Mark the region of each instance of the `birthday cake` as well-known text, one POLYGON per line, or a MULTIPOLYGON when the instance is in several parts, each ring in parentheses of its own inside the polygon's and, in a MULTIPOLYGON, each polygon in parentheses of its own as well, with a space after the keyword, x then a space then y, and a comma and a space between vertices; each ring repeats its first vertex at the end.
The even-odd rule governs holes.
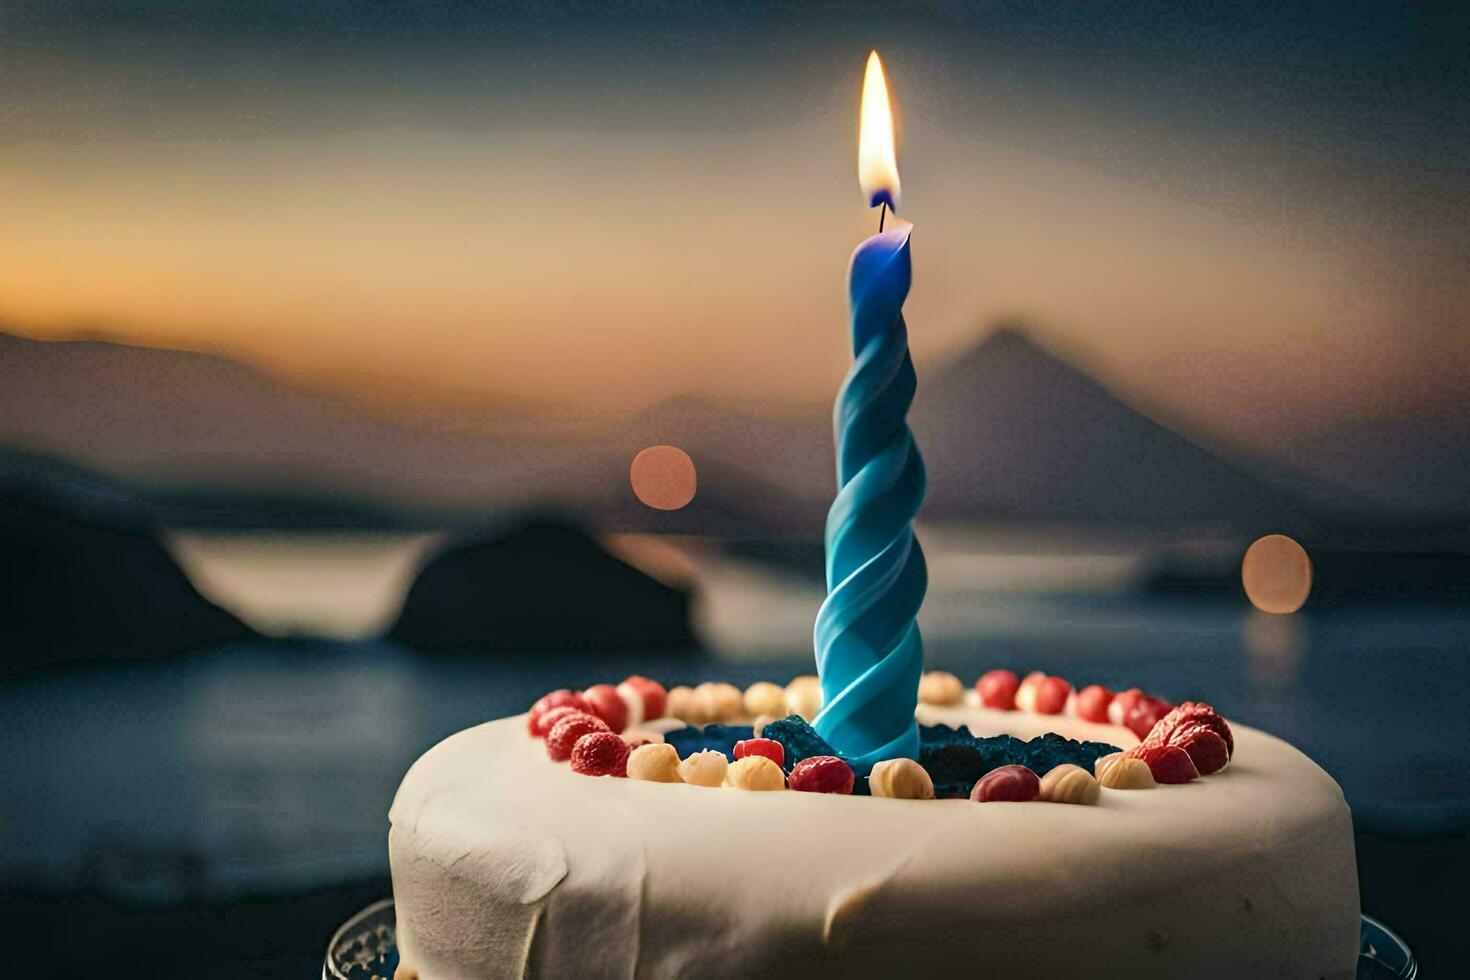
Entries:
POLYGON ((871 52, 865 74, 859 141, 859 178, 868 206, 879 207, 879 231, 854 251, 847 273, 852 364, 833 408, 837 487, 824 532, 827 590, 812 634, 818 676, 741 690, 719 683, 669 690, 644 678, 545 695, 526 714, 459 732, 422 756, 404 779, 391 810, 390 849, 403 980, 477 980, 492 977, 914 976, 959 973, 991 977, 1346 978, 1354 974, 1359 927, 1351 819, 1340 788, 1303 754, 1272 736, 1228 723, 1206 703, 1169 704, 1135 689, 1118 693, 1042 675, 991 671, 968 692, 953 674, 926 674, 918 617, 929 575, 913 525, 925 496, 926 468, 905 418, 917 387, 902 310, 911 284, 910 226, 883 228, 900 199, 891 114, 881 61, 871 52))
POLYGON ((1077 690, 1060 678, 993 671, 967 691, 952 674, 926 674, 920 683, 918 756, 877 762, 865 776, 846 764, 807 722, 821 705, 815 677, 740 689, 712 684, 669 690, 643 678, 548 695, 524 714, 461 731, 427 752, 406 775, 391 809, 390 850, 403 980, 452 980, 528 976, 898 976, 960 971, 992 977, 1353 977, 1358 935, 1358 898, 1350 815, 1338 785, 1306 756, 1278 738, 1224 720, 1204 703, 1170 705, 1134 689, 1116 695, 1094 684, 1077 690))

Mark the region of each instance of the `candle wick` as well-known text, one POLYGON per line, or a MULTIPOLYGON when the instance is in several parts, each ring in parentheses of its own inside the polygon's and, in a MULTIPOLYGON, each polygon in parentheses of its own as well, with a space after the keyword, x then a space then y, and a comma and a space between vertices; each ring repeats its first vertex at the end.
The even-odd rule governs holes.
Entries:
POLYGON ((880 210, 880 219, 878 229, 879 233, 883 232, 886 215, 888 208, 887 202, 885 201, 881 203, 880 210))

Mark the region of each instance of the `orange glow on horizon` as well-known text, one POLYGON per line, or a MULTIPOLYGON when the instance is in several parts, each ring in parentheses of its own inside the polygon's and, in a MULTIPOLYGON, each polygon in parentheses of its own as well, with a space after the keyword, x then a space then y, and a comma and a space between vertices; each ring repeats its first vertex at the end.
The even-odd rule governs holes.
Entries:
MULTIPOLYGON (((7 191, 6 233, 0 236, 0 330, 53 339, 83 332, 152 345, 221 352, 283 377, 416 417, 428 407, 479 412, 499 396, 597 412, 635 410, 676 394, 815 404, 829 401, 851 358, 842 336, 841 259, 874 228, 871 214, 851 207, 852 109, 839 98, 826 113, 768 132, 614 136, 605 133, 425 134, 369 133, 245 143, 28 144, 0 148, 0 183, 7 191), (731 208, 731 197, 763 206, 731 208)), ((905 206, 926 231, 921 280, 909 301, 915 357, 928 365, 973 343, 999 316, 1017 314, 1036 325, 1038 336, 1145 406, 1251 442, 1280 441, 1314 421, 1395 399, 1438 398, 1417 364, 1428 341, 1403 326, 1435 321, 1407 303, 1434 300, 1445 323, 1464 322, 1453 276, 1433 277, 1444 289, 1408 290, 1421 279, 1392 274, 1416 251, 1397 238, 1310 229, 1290 207, 1267 215, 1217 209, 1158 188, 952 131, 915 112, 907 168, 923 175, 926 194, 905 206)))

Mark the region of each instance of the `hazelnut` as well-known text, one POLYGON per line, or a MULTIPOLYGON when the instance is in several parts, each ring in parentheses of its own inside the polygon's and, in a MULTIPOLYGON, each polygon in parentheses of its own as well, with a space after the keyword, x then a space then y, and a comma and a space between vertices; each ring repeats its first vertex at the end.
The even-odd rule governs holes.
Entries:
POLYGON ((627 759, 627 774, 630 779, 670 783, 677 783, 683 781, 680 775, 680 762, 677 751, 670 745, 662 743, 652 743, 636 747, 627 759))
POLYGON ((951 673, 942 671, 924 673, 919 681, 918 698, 921 703, 935 705, 951 705, 961 703, 965 687, 958 677, 951 673))
POLYGON ((1105 788, 1122 790, 1133 789, 1148 789, 1156 786, 1156 782, 1147 764, 1142 759, 1130 758, 1121 752, 1105 756, 1097 760, 1095 767, 1096 776, 1101 786, 1105 788))
POLYGON ((935 798, 933 783, 928 773, 916 761, 906 758, 898 758, 878 762, 869 773, 868 784, 872 796, 897 799, 931 800, 935 798))
POLYGON ((400 963, 393 975, 393 980, 419 980, 419 973, 416 968, 400 963))
POLYGON ((706 682, 694 689, 693 714, 697 716, 690 719, 690 723, 726 722, 739 718, 743 710, 743 698, 739 689, 730 684, 706 682))
POLYGON ((704 750, 691 755, 678 764, 678 773, 683 782, 693 785, 708 787, 717 787, 723 784, 729 763, 727 758, 723 753, 713 750, 704 750))
POLYGON ((1101 796, 1098 781, 1089 773, 1077 765, 1063 764, 1053 768, 1042 778, 1039 799, 1049 802, 1084 805, 1095 805, 1101 796))
POLYGON ((677 686, 667 691, 667 703, 666 712, 668 716, 687 722, 694 692, 692 688, 685 686, 677 686))
POLYGON ((792 680, 785 690, 785 704, 787 713, 799 715, 810 723, 822 709, 822 693, 819 678, 813 675, 801 675, 792 680))
POLYGON ((762 681, 751 685, 744 693, 743 699, 744 713, 749 716, 769 715, 774 716, 785 716, 785 690, 774 683, 762 681))
POLYGON ((786 785, 785 775, 780 766, 766 756, 750 755, 728 765, 725 775, 725 784, 738 789, 760 791, 783 790, 786 785))

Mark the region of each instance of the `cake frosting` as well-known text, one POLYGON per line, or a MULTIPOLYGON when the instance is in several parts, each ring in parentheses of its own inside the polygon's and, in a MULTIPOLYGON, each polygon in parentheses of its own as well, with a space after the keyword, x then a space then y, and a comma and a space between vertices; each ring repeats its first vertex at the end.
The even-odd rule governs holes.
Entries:
MULTIPOLYGON (((427 752, 408 772, 391 807, 389 845, 403 975, 438 980, 531 976, 686 977, 907 975, 961 970, 989 977, 1353 977, 1358 937, 1358 894, 1349 810, 1336 783, 1300 751, 1269 734, 1232 724, 1236 752, 1225 771, 1181 786, 1102 791, 1095 806, 890 799, 791 792, 766 793, 578 775, 529 736, 523 715, 458 732, 427 752)), ((972 696, 956 707, 919 706, 921 724, 968 725, 978 736, 1008 733, 1027 738, 1047 732, 1129 748, 1139 739, 1119 726, 981 707, 972 696)))

